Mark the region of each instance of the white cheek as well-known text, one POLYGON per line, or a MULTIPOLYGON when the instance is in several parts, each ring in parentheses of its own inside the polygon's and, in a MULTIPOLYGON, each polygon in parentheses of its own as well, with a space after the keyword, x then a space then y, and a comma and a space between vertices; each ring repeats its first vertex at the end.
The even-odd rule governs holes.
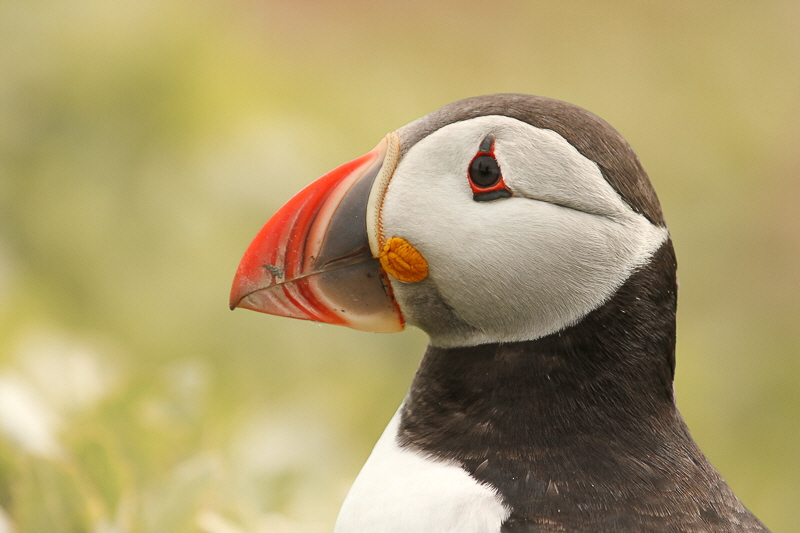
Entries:
POLYGON ((589 213, 611 216, 618 216, 630 213, 630 209, 603 177, 596 164, 583 156, 559 134, 551 130, 538 129, 515 120, 502 129, 502 138, 498 140, 496 154, 504 169, 504 179, 517 196, 532 198, 570 207, 589 213))
MULTIPOLYGON (((503 117, 483 117, 442 128, 412 147, 397 168, 384 199, 383 222, 387 237, 400 236, 412 243, 429 262, 429 290, 435 290, 460 321, 468 324, 474 331, 466 336, 463 330, 429 332, 433 345, 453 346, 535 339, 559 331, 603 304, 630 275, 635 268, 645 263, 668 237, 666 228, 654 226, 644 217, 633 212, 605 180, 596 165, 582 156, 559 135, 503 117), (496 136, 497 153, 506 181, 516 197, 488 202, 474 202, 467 178, 467 167, 488 127, 496 136), (512 150, 515 143, 521 150, 512 150)), ((402 308, 420 288, 394 282, 395 293, 402 308)))

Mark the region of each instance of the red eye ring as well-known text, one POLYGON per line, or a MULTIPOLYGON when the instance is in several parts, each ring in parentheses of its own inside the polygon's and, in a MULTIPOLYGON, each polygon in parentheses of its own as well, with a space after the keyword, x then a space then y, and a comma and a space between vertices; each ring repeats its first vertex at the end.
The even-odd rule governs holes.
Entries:
POLYGON ((473 193, 474 201, 489 201, 497 199, 510 197, 513 195, 505 183, 498 163, 494 153, 495 141, 494 136, 490 134, 482 141, 478 151, 471 161, 466 173, 473 193))

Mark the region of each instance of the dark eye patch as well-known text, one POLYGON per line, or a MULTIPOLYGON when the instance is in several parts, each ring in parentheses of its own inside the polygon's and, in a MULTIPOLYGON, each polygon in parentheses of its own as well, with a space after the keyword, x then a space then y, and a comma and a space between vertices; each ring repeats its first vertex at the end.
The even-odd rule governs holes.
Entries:
POLYGON ((489 154, 492 153, 495 138, 493 134, 488 134, 482 141, 479 147, 480 152, 489 154))

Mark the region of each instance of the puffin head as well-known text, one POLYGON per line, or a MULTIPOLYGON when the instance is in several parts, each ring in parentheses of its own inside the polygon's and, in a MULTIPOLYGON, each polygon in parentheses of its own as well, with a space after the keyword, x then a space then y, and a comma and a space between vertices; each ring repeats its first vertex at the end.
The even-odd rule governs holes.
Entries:
POLYGON ((455 102, 388 134, 374 150, 328 173, 293 197, 267 222, 248 249, 238 269, 231 293, 231 308, 242 307, 272 314, 343 325, 369 331, 399 331, 408 322, 428 332, 433 346, 454 347, 537 339, 564 330, 604 304, 636 270, 647 263, 669 238, 657 197, 638 159, 626 141, 602 119, 574 105, 542 97, 504 94, 477 97, 455 102))

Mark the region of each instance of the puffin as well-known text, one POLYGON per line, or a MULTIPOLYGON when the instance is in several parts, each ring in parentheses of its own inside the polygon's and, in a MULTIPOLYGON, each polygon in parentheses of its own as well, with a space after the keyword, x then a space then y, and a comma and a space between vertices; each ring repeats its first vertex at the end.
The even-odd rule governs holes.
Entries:
POLYGON ((244 254, 233 281, 229 306, 374 332, 396 332, 411 324, 426 332, 430 341, 404 400, 379 439, 345 499, 334 528, 334 533, 764 532, 769 530, 744 506, 699 449, 677 409, 674 392, 677 282, 674 250, 657 195, 632 147, 605 120, 577 106, 548 97, 497 93, 453 102, 388 134, 373 150, 327 173, 294 196, 269 219, 244 254))

